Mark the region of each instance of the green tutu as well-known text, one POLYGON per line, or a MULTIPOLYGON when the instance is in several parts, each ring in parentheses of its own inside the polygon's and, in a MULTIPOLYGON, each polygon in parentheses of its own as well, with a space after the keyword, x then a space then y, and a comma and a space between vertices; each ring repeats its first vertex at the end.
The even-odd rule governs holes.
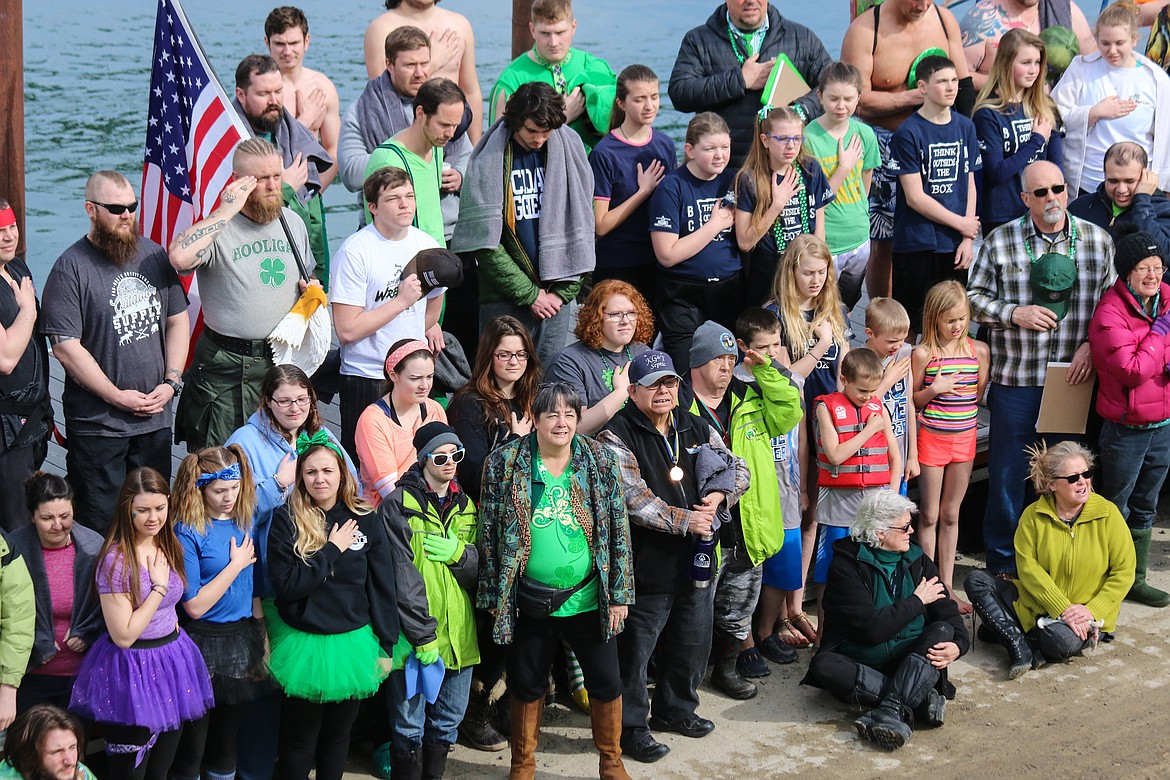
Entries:
POLYGON ((295 629, 282 620, 271 602, 264 603, 270 643, 269 670, 286 694, 315 702, 334 702, 367 698, 375 694, 389 673, 390 660, 369 625, 341 634, 312 634, 295 629))

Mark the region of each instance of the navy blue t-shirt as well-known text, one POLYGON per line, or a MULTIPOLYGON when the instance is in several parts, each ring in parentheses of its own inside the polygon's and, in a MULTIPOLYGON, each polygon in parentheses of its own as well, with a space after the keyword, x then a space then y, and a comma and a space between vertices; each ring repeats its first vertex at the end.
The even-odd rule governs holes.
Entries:
POLYGON ((1032 134, 1032 120, 1027 117, 1021 104, 1015 104, 1009 112, 1002 113, 989 107, 980 108, 973 117, 983 162, 982 175, 980 181, 979 214, 983 222, 989 224, 1004 223, 1020 217, 1027 210, 1019 194, 1022 190, 1022 171, 1030 163, 1039 160, 1047 160, 1059 166, 1063 159, 1062 140, 1058 132, 1053 131, 1048 142, 1041 136, 1032 134))
MULTIPOLYGON (((726 170, 709 182, 695 177, 686 166, 682 165, 666 176, 650 198, 650 231, 670 233, 684 237, 699 230, 706 222, 733 185, 734 171, 726 170)), ((693 256, 671 268, 661 268, 664 273, 699 280, 728 278, 742 269, 742 262, 733 237, 733 227, 728 227, 717 235, 714 240, 693 256)))
MULTIPOLYGON (((835 194, 830 188, 828 180, 817 162, 813 159, 806 168, 800 169, 807 195, 808 215, 808 230, 810 234, 816 230, 816 212, 835 199, 835 194)), ((797 193, 785 205, 780 217, 781 227, 786 244, 804 232, 802 225, 800 204, 801 194, 797 193)), ((737 193, 737 209, 750 214, 755 208, 757 198, 753 178, 746 175, 741 178, 737 193)), ((755 248, 774 254, 777 254, 777 244, 771 225, 755 248)))
MULTIPOLYGON (((890 144, 891 168, 898 175, 917 173, 921 176, 924 193, 957 215, 966 215, 969 175, 982 167, 974 124, 967 118, 952 110, 950 122, 940 125, 929 121, 916 112, 906 119, 894 134, 890 144)), ((962 238, 957 231, 931 221, 908 206, 903 187, 898 187, 894 223, 893 251, 902 252, 920 252, 948 253, 955 251, 962 238)))
POLYGON ((512 138, 512 162, 510 174, 510 189, 512 197, 516 236, 535 267, 539 269, 539 226, 543 189, 543 182, 545 162, 545 149, 527 150, 512 138))
MULTIPOLYGON (((645 144, 634 144, 620 138, 612 132, 603 137, 593 149, 589 158, 595 179, 594 199, 608 201, 611 210, 630 199, 637 191, 638 164, 646 170, 655 159, 661 162, 668 173, 676 167, 676 154, 673 139, 652 129, 651 138, 645 144)), ((609 233, 596 239, 597 267, 602 268, 624 268, 653 265, 655 259, 649 236, 649 199, 647 199, 620 225, 609 233)))

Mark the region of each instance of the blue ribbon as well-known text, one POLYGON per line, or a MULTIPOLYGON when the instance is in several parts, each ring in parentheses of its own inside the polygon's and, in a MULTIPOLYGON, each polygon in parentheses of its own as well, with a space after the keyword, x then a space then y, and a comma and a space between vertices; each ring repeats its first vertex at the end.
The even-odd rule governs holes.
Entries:
POLYGON ((220 480, 237 481, 241 479, 241 470, 238 461, 217 472, 211 473, 201 473, 196 482, 196 487, 201 488, 216 480, 220 480))

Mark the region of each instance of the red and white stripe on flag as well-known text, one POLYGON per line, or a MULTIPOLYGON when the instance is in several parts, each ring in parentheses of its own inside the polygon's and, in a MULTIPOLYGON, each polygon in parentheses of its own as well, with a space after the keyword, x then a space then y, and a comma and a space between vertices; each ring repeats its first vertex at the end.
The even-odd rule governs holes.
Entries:
MULTIPOLYGON (((176 235, 207 216, 217 206, 223 189, 231 178, 231 153, 238 141, 249 136, 214 73, 178 0, 160 0, 157 12, 141 199, 142 205, 141 229, 144 235, 166 248, 176 235)), ((202 328, 201 304, 194 273, 181 279, 188 294, 192 336, 188 360, 193 356, 194 345, 202 328)))

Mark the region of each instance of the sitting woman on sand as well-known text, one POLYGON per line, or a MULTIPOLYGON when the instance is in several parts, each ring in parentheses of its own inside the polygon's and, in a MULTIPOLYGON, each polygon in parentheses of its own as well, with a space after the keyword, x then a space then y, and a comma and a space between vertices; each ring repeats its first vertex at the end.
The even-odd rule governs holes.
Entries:
POLYGON ((823 688, 842 701, 872 708, 853 723, 861 736, 890 750, 903 746, 913 732, 910 724, 942 726, 946 700, 954 697, 955 688, 947 679, 947 667, 968 650, 969 637, 954 600, 940 579, 936 565, 910 540, 914 503, 894 492, 883 490, 869 493, 860 503, 848 537, 836 542, 825 589, 823 631, 820 650, 814 655, 803 683, 823 688))

